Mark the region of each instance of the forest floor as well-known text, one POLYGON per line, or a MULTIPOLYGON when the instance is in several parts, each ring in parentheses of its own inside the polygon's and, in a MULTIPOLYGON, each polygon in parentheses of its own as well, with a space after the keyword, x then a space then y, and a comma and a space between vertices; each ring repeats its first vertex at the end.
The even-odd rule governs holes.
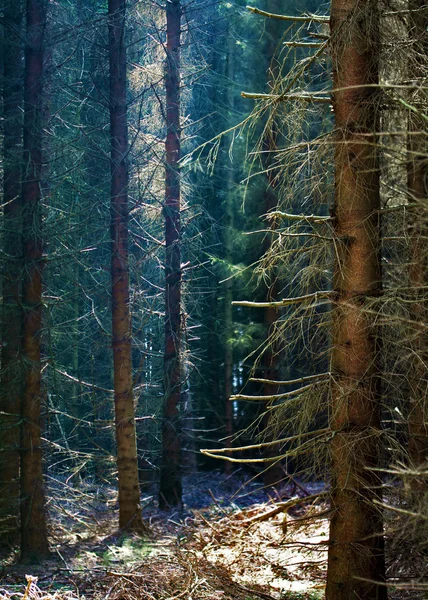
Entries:
POLYGON ((327 520, 321 499, 297 500, 323 491, 321 485, 292 483, 282 488, 281 494, 267 493, 257 481, 250 481, 240 472, 227 476, 219 472, 203 472, 185 480, 185 509, 181 512, 164 513, 156 508, 154 496, 145 498, 144 514, 150 526, 151 538, 145 539, 118 535, 115 526, 117 518, 115 492, 112 488, 91 483, 51 480, 50 503, 52 558, 38 565, 18 565, 12 556, 2 562, 0 573, 0 600, 34 599, 41 600, 141 600, 238 600, 319 599, 323 597, 326 561, 327 520), (275 508, 275 502, 292 502, 275 508))

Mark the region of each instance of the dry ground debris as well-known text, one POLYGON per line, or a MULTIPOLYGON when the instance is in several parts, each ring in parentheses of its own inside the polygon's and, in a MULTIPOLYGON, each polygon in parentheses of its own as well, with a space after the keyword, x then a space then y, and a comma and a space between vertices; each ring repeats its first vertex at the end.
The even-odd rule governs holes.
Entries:
POLYGON ((239 600, 320 599, 323 595, 326 560, 327 525, 322 496, 316 491, 304 500, 296 494, 296 487, 284 491, 282 504, 276 506, 258 483, 245 487, 242 495, 236 494, 243 482, 238 477, 230 478, 210 473, 193 478, 186 500, 186 510, 182 513, 161 513, 151 501, 145 510, 151 529, 151 538, 146 540, 115 534, 115 493, 113 489, 101 488, 95 501, 93 492, 80 484, 74 498, 70 488, 64 496, 57 481, 53 501, 51 543, 53 551, 51 559, 40 565, 18 565, 12 555, 4 559, 0 573, 0 600, 239 600))

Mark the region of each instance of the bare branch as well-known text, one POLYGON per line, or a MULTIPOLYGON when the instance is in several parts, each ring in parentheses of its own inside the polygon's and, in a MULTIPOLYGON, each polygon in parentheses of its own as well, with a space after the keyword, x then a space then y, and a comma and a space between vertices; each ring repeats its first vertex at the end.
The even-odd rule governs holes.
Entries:
POLYGON ((258 401, 265 402, 277 400, 281 400, 285 398, 296 396, 314 387, 320 383, 319 381, 313 383, 292 391, 281 394, 267 395, 255 396, 240 394, 234 395, 230 397, 230 401, 240 400, 251 401, 258 401))
POLYGON ((278 94, 280 95, 271 94, 255 93, 241 92, 241 97, 248 99, 260 100, 269 99, 276 101, 301 100, 306 102, 325 103, 331 103, 332 101, 329 96, 317 96, 314 94, 305 93, 299 94, 278 94))
POLYGON ((308 381, 321 378, 328 378, 333 374, 330 372, 326 372, 324 373, 307 376, 292 380, 284 381, 277 381, 268 379, 258 378, 250 378, 250 381, 262 383, 266 383, 274 385, 293 385, 298 383, 302 383, 308 381))
POLYGON ((307 302, 312 300, 317 301, 321 299, 332 300, 335 292, 329 291, 317 291, 317 292, 301 296, 289 298, 284 299, 279 301, 265 302, 239 301, 233 301, 232 304, 234 306, 241 306, 259 308, 279 308, 298 303, 307 302))
POLYGON ((267 12, 260 9, 256 7, 247 6, 246 8, 251 12, 258 15, 279 20, 291 21, 298 22, 315 22, 328 23, 331 18, 328 16, 317 15, 299 16, 293 16, 281 15, 267 12))

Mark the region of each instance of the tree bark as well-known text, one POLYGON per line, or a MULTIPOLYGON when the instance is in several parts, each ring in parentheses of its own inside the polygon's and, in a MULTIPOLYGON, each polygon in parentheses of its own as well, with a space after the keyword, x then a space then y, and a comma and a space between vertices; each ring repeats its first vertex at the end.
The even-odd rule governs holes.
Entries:
POLYGON ((20 304, 22 263, 21 182, 22 148, 22 102, 23 98, 22 39, 23 4, 18 0, 7 0, 4 2, 3 77, 3 245, 5 260, 2 282, 3 292, 2 315, 1 377, 0 408, 2 420, 0 447, 0 514, 2 522, 0 534, 0 545, 9 545, 19 538, 20 462, 20 433, 19 428, 22 369, 21 356, 21 329, 23 316, 20 304))
POLYGON ((376 89, 363 86, 378 83, 378 26, 377 3, 373 0, 333 0, 331 7, 331 43, 334 93, 333 102, 336 126, 335 171, 335 200, 333 210, 338 255, 335 267, 333 283, 336 300, 333 310, 332 353, 332 380, 330 413, 331 441, 331 515, 326 600, 383 600, 387 596, 385 587, 381 585, 385 578, 382 516, 372 501, 379 497, 380 479, 372 469, 377 466, 381 449, 379 339, 374 323, 364 311, 364 304, 381 293, 381 282, 379 226, 379 172, 375 133, 377 125, 376 104, 376 89))
POLYGON ((165 325, 163 433, 159 504, 161 508, 182 505, 181 438, 180 408, 181 390, 183 374, 181 352, 182 344, 181 265, 180 176, 178 163, 180 159, 180 55, 181 9, 179 0, 170 0, 166 5, 167 32, 166 53, 166 68, 165 72, 167 133, 165 147, 166 156, 165 191, 165 325))
POLYGON ((26 11, 27 22, 26 27, 24 93, 24 121, 23 140, 24 168, 22 190, 24 275, 22 297, 24 314, 22 336, 22 345, 24 366, 23 389, 21 404, 21 559, 26 560, 39 559, 49 553, 47 536, 45 499, 43 479, 41 439, 41 361, 40 339, 42 324, 42 290, 43 252, 41 205, 42 133, 41 120, 43 89, 43 61, 44 33, 46 22, 46 0, 27 0, 26 11))
POLYGON ((119 497, 119 527, 129 532, 143 533, 147 530, 142 519, 139 488, 133 388, 133 380, 131 346, 131 317, 129 303, 128 211, 128 168, 127 164, 128 144, 126 91, 127 87, 125 32, 125 0, 108 0, 108 11, 110 84, 110 93, 111 179, 111 269, 112 291, 112 335, 114 395, 119 497))

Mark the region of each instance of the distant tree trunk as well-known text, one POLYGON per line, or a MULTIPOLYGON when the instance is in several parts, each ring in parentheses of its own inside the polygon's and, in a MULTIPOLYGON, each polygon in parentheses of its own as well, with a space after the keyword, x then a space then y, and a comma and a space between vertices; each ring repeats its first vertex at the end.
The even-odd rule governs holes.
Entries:
POLYGON ((112 292, 112 335, 114 394, 119 498, 119 528, 132 532, 143 533, 146 529, 142 520, 139 487, 133 389, 133 378, 131 348, 131 318, 129 304, 128 216, 128 178, 127 155, 128 151, 127 106, 126 92, 127 86, 125 32, 125 0, 109 0, 108 5, 110 84, 110 98, 111 174, 111 266, 112 292))
MULTIPOLYGON (((263 396, 271 396, 279 393, 279 386, 271 382, 277 380, 279 367, 278 344, 269 339, 274 329, 275 324, 278 320, 278 310, 273 307, 266 307, 264 311, 264 323, 268 345, 262 356, 263 376, 267 381, 263 385, 263 396)), ((272 131, 270 137, 266 137, 264 141, 264 151, 267 152, 264 162, 264 168, 269 170, 267 178, 268 184, 265 194, 265 213, 267 214, 276 206, 277 198, 274 188, 274 175, 271 167, 272 157, 276 144, 276 131, 272 131)), ((280 461, 266 463, 263 473, 263 481, 265 486, 277 486, 284 478, 284 471, 280 461)), ((264 407, 266 411, 263 420, 264 442, 274 441, 278 434, 272 420, 267 402, 264 407)), ((279 300, 279 283, 274 273, 275 279, 267 291, 266 302, 279 300)), ((278 455, 278 446, 274 445, 265 447, 264 457, 269 459, 278 455)), ((267 233, 264 242, 264 254, 268 251, 272 241, 271 235, 267 233)), ((280 14, 280 9, 274 10, 269 8, 270 12, 280 14)), ((272 227, 272 223, 268 223, 267 228, 272 227)), ((268 19, 268 23, 272 21, 278 22, 273 19, 268 19)))
POLYGON ((24 365, 23 390, 21 404, 21 559, 26 560, 39 559, 49 553, 46 523, 46 513, 42 463, 40 407, 41 408, 41 358, 40 340, 42 324, 42 287, 43 251, 41 205, 42 133, 41 120, 43 85, 43 59, 44 33, 46 22, 46 0, 27 0, 26 14, 25 67, 24 92, 24 123, 23 138, 24 168, 22 190, 23 232, 23 251, 25 268, 22 297, 24 314, 22 336, 22 344, 24 365))
MULTIPOLYGON (((409 455, 414 467, 421 466, 428 458, 428 408, 427 401, 428 381, 427 377, 428 341, 424 327, 417 325, 426 322, 427 316, 425 287, 427 283, 428 260, 426 244, 427 221, 427 210, 426 206, 428 189, 427 146, 425 133, 426 121, 417 113, 410 112, 408 146, 409 159, 408 166, 408 184, 409 202, 416 205, 411 211, 411 262, 409 274, 410 283, 416 296, 412 316, 415 323, 415 339, 412 348, 410 379, 410 407, 408 420, 409 426, 409 455)), ((410 77, 414 80, 419 80, 422 87, 428 63, 427 57, 428 49, 428 9, 425 0, 409 0, 409 34, 412 47, 410 68, 411 72, 410 77)), ((418 110, 424 111, 425 107, 421 104, 426 98, 426 90, 423 89, 408 99, 411 105, 416 101, 418 110)), ((415 477, 411 483, 414 489, 424 484, 415 477)))
POLYGON ((18 0, 6 0, 4 3, 3 74, 3 245, 5 260, 2 282, 3 301, 2 308, 2 325, 0 410, 2 414, 0 449, 0 516, 1 520, 0 533, 0 546, 7 546, 17 540, 19 533, 20 465, 20 433, 19 429, 22 368, 21 355, 21 329, 23 316, 20 305, 21 284, 20 275, 22 270, 21 257, 22 251, 21 192, 22 138, 22 102, 23 98, 22 39, 23 3, 18 0))
MULTIPOLYGON (((277 344, 269 340, 269 346, 265 351, 263 355, 263 377, 267 380, 263 385, 263 396, 271 396, 279 393, 279 386, 272 382, 278 379, 278 367, 277 344)), ((265 486, 270 487, 279 485, 283 480, 285 476, 285 472, 282 467, 281 460, 273 462, 268 462, 264 465, 263 478, 263 482, 265 486)), ((265 405, 262 425, 263 427, 263 442, 274 442, 279 433, 276 429, 272 421, 270 413, 268 410, 268 405, 265 405)), ((264 309, 264 322, 268 339, 272 332, 274 325, 278 319, 278 313, 276 309, 272 307, 264 309)), ((264 459, 271 459, 277 456, 279 450, 278 445, 275 444, 265 447, 264 454, 264 459)), ((275 281, 273 285, 270 289, 266 299, 268 301, 274 301, 278 299, 278 285, 275 281)))
MULTIPOLYGON (((72 396, 70 404, 71 415, 77 417, 80 413, 81 388, 79 366, 80 366, 79 355, 79 345, 82 333, 79 326, 80 308, 79 298, 80 292, 79 282, 80 280, 80 266, 76 259, 73 269, 73 323, 72 327, 73 331, 72 338, 72 372, 78 381, 73 381, 72 390, 72 396)), ((69 434, 75 432, 78 446, 82 440, 80 423, 76 428, 76 423, 73 418, 69 426, 69 434)), ((79 210, 78 206, 76 201, 76 210, 79 210)))
POLYGON ((180 409, 181 389, 183 376, 181 352, 182 345, 181 288, 181 264, 180 177, 178 162, 180 158, 180 43, 181 13, 180 0, 170 0, 166 5, 167 32, 165 81, 166 91, 166 104, 167 134, 165 146, 166 157, 165 190, 165 329, 163 433, 159 504, 161 508, 182 505, 181 434, 180 409))
MULTIPOLYGON (((225 444, 228 449, 232 446, 232 438, 234 431, 233 404, 230 398, 233 393, 233 348, 232 344, 233 328, 233 311, 232 307, 233 295, 233 281, 230 277, 230 272, 228 278, 224 285, 224 323, 225 339, 224 362, 224 388, 225 410, 225 444)), ((225 259, 227 265, 231 264, 233 259, 231 249, 231 229, 233 225, 232 201, 231 196, 233 189, 231 185, 228 185, 225 214, 226 212, 225 226, 226 230, 225 237, 227 239, 225 259)), ((232 463, 225 461, 224 468, 226 473, 230 473, 232 469, 232 463)), ((233 171, 230 165, 228 170, 233 171)))
MULTIPOLYGON (((272 125, 267 130, 263 142, 264 157, 263 166, 266 171, 267 187, 266 186, 264 211, 266 215, 277 206, 277 195, 275 189, 275 173, 272 169, 273 158, 277 145, 278 133, 273 120, 272 125)), ((281 26, 279 20, 268 18, 265 23, 267 39, 266 55, 269 61, 269 83, 272 89, 279 74, 278 62, 275 55, 280 39, 281 26)), ((278 380, 279 357, 277 344, 270 343, 263 355, 263 375, 266 380, 278 380)), ((284 478, 284 473, 280 461, 273 463, 267 463, 263 475, 264 486, 274 486, 280 483, 284 478)), ((278 319, 278 312, 272 306, 264 309, 264 321, 268 340, 278 319)), ((263 421, 264 435, 264 441, 273 441, 277 432, 273 430, 270 414, 266 411, 263 421)), ((279 284, 276 278, 268 290, 266 296, 266 301, 277 301, 279 296, 279 284)), ((266 0, 266 10, 272 14, 281 14, 281 0, 266 0)), ((271 396, 279 393, 278 385, 270 383, 264 383, 262 395, 271 396)), ((265 448, 265 458, 271 458, 278 455, 278 446, 274 445, 265 448)), ((272 242, 272 235, 266 234, 263 250, 264 254, 268 251, 272 242)), ((272 227, 272 223, 268 223, 267 227, 272 227)))
MULTIPOLYGON (((233 284, 232 273, 230 268, 233 262, 232 242, 233 238, 234 212, 234 194, 235 190, 234 169, 230 161, 233 141, 233 134, 226 134, 225 139, 225 150, 226 156, 225 167, 226 171, 225 178, 224 226, 223 241, 225 249, 226 279, 224 286, 224 312, 223 319, 224 341, 224 391, 225 413, 225 446, 229 449, 232 445, 232 438, 234 431, 233 405, 230 399, 233 393, 233 310, 232 306, 233 296, 233 284)), ((235 75, 235 50, 236 40, 233 30, 229 29, 228 36, 226 74, 228 89, 227 97, 229 111, 233 120, 233 111, 235 103, 235 91, 233 87, 235 75)), ((230 473, 232 469, 232 463, 225 460, 224 467, 226 473, 230 473)))
POLYGON ((380 479, 371 469, 377 466, 381 449, 379 339, 373 321, 364 311, 365 300, 381 294, 381 280, 379 226, 379 172, 375 133, 377 125, 376 104, 376 89, 363 86, 378 83, 379 40, 377 3, 372 0, 331 0, 331 43, 334 90, 333 102, 336 126, 335 173, 335 201, 332 213, 337 241, 337 258, 333 282, 335 297, 332 338, 332 366, 333 380, 331 386, 330 426, 333 433, 331 444, 331 514, 326 600, 383 600, 387 597, 386 589, 381 583, 385 579, 382 513, 372 502, 379 497, 380 479))

